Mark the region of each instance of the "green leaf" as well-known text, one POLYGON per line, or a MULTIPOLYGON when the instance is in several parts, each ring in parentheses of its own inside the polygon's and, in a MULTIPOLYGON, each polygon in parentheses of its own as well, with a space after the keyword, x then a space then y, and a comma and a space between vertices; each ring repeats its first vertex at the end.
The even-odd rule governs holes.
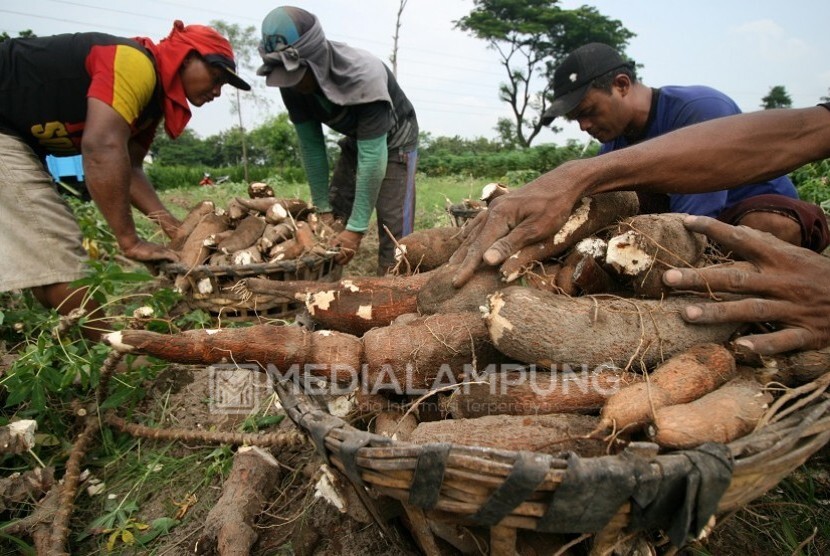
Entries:
POLYGON ((168 534, 172 529, 180 523, 181 521, 166 517, 162 517, 152 521, 150 525, 150 529, 136 538, 139 544, 147 544, 160 536, 168 534))
POLYGON ((121 539, 124 544, 130 545, 135 544, 136 539, 132 532, 128 529, 121 530, 121 539))
POLYGON ((46 396, 44 391, 43 382, 38 381, 33 384, 31 395, 31 401, 32 409, 39 411, 44 411, 46 407, 46 396))

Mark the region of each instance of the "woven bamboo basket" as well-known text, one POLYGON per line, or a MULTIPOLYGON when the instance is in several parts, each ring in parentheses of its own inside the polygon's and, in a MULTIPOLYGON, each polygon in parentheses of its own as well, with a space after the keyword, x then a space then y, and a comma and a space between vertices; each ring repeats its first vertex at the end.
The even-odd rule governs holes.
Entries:
POLYGON ((481 212, 487 209, 483 206, 477 207, 467 205, 464 203, 459 203, 457 204, 453 204, 447 207, 447 211, 451 217, 451 221, 454 226, 461 227, 469 220, 473 218, 481 212))
MULTIPOLYGON (((622 542, 648 542, 657 537, 667 538, 663 530, 650 530, 635 522, 635 500, 642 501, 642 490, 620 501, 613 512, 598 520, 597 516, 563 515, 562 507, 585 508, 603 497, 602 486, 630 481, 653 472, 662 473, 664 484, 690 488, 696 481, 686 476, 672 476, 671 470, 687 452, 658 453, 656 445, 647 442, 633 443, 620 454, 582 459, 583 466, 600 472, 581 477, 569 474, 570 457, 447 444, 414 444, 363 431, 321 409, 320 401, 306 394, 299 384, 277 376, 273 385, 290 418, 313 442, 326 461, 349 479, 365 502, 384 497, 397 501, 405 512, 410 530, 425 554, 441 554, 430 532, 431 523, 487 528, 490 555, 515 555, 517 538, 526 531, 564 535, 573 543, 591 542, 591 554, 610 554, 622 542)), ((740 508, 772 488, 830 440, 830 372, 813 382, 788 391, 776 400, 754 432, 729 444, 706 444, 707 449, 724 453, 733 466, 718 496, 710 502, 711 512, 701 517, 706 521, 713 511, 716 517, 740 508)), ((684 515, 690 508, 664 506, 657 509, 666 515, 684 515)), ((704 484, 697 496, 711 495, 704 484)))
POLYGON ((198 309, 233 320, 248 320, 252 318, 283 318, 292 316, 304 307, 302 302, 280 296, 252 293, 244 285, 244 279, 256 277, 279 281, 305 280, 326 281, 337 281, 340 277, 342 266, 335 263, 333 254, 318 255, 308 254, 292 260, 244 265, 230 265, 224 266, 202 265, 188 268, 180 264, 166 264, 160 271, 174 279, 179 276, 186 277, 190 285, 185 294, 185 300, 191 308, 198 309))

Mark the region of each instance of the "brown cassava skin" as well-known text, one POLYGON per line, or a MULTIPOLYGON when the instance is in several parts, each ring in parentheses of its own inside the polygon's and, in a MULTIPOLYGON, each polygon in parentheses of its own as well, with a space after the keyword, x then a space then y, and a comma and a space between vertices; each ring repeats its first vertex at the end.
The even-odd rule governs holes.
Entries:
POLYGON ((206 200, 199 203, 191 209, 187 216, 183 219, 181 224, 177 230, 169 245, 170 249, 177 251, 182 248, 187 238, 193 231, 200 221, 207 215, 214 212, 216 206, 212 201, 206 200))
MULTIPOLYGON (((188 237, 179 251, 180 263, 186 267, 191 268, 203 264, 209 257, 211 253, 210 249, 204 245, 204 240, 210 236, 224 231, 229 227, 226 219, 211 212, 202 218, 188 237)), ((186 276, 178 276, 175 281, 175 287, 184 293, 189 287, 189 282, 186 276)))
POLYGON ((279 295, 303 301, 308 293, 324 291, 337 290, 339 295, 384 289, 394 290, 414 296, 427 282, 431 278, 431 273, 422 273, 409 276, 400 276, 388 275, 380 277, 372 276, 365 276, 343 279, 337 282, 325 282, 309 280, 283 281, 276 281, 267 279, 253 278, 246 280, 247 288, 254 293, 279 295))
POLYGON ((552 414, 550 415, 524 416, 495 415, 471 419, 455 419, 420 423, 410 437, 409 441, 419 444, 445 442, 469 446, 492 448, 515 451, 528 451, 552 454, 559 454, 566 451, 573 451, 584 457, 602 456, 606 454, 606 443, 586 438, 596 426, 597 418, 593 416, 570 414, 552 414))
POLYGON ((302 255, 304 251, 304 247, 295 238, 291 238, 274 245, 269 252, 269 262, 274 262, 286 260, 293 260, 302 255))
POLYGON ((590 256, 578 252, 577 250, 572 250, 562 263, 561 268, 557 274, 555 284, 559 294, 574 296, 579 293, 579 289, 574 280, 574 274, 579 263, 585 258, 590 256))
POLYGON ((235 222, 240 220, 248 215, 249 210, 239 202, 238 198, 233 198, 228 204, 226 212, 227 216, 230 221, 235 222))
POLYGON ((279 199, 279 202, 288 212, 295 219, 303 217, 309 213, 312 209, 306 201, 296 198, 286 198, 282 199, 279 199))
POLYGON ((761 384, 752 379, 738 378, 692 402, 659 408, 655 413, 653 425, 649 427, 648 432, 653 441, 665 448, 678 449, 686 449, 693 448, 707 442, 728 443, 751 432, 765 413, 773 399, 770 393, 765 391, 761 384))
POLYGON ((609 397, 624 387, 642 380, 642 375, 615 369, 581 372, 577 369, 572 372, 545 369, 533 374, 518 372, 492 376, 487 384, 468 383, 464 385, 450 396, 448 407, 454 418, 470 418, 496 414, 525 415, 560 413, 597 413, 609 397))
POLYGON ((271 498, 271 494, 279 483, 280 467, 275 458, 267 451, 258 447, 247 447, 237 451, 233 460, 233 466, 224 482, 221 496, 205 518, 203 533, 195 545, 194 553, 213 553, 231 556, 249 554, 259 536, 254 524, 256 518, 271 498), (213 546, 213 550, 206 549, 213 546))
POLYGON ((570 218, 555 235, 541 242, 525 247, 506 260, 501 267, 503 279, 507 282, 511 282, 524 274, 527 270, 532 268, 534 261, 544 261, 550 258, 564 253, 583 239, 612 224, 623 218, 637 214, 639 207, 636 192, 610 192, 584 198, 575 208, 570 218))
POLYGON ((488 365, 502 362, 504 358, 491 343, 485 326, 479 312, 451 313, 426 316, 407 323, 372 329, 364 334, 363 339, 368 385, 373 391, 396 390, 400 393, 413 393, 412 389, 433 389, 453 382, 460 382, 463 374, 475 363, 475 368, 482 369, 488 365))
POLYGON ((292 365, 298 365, 316 376, 333 377, 337 382, 351 381, 360 368, 363 350, 360 340, 353 336, 332 331, 322 331, 312 332, 297 326, 254 325, 246 328, 211 330, 192 330, 170 335, 160 334, 143 330, 126 330, 106 336, 103 340, 117 349, 147 354, 167 361, 188 364, 208 365, 221 363, 256 364, 264 368, 273 365, 281 373, 287 372, 292 365))
POLYGON ((373 424, 375 433, 402 441, 408 441, 411 435, 418 425, 418 422, 413 413, 405 414, 401 412, 388 411, 384 411, 375 416, 373 424))
POLYGON ((429 278, 428 273, 409 276, 357 277, 336 282, 292 281, 280 282, 261 279, 249 279, 246 283, 248 289, 254 293, 276 295, 305 302, 307 308, 313 319, 322 327, 360 336, 372 328, 387 326, 400 315, 416 312, 417 308, 416 295, 429 278))
POLYGON ((458 265, 446 264, 430 272, 431 276, 428 282, 424 284, 417 296, 417 310, 423 314, 430 314, 478 311, 480 307, 485 306, 489 295, 507 286, 501 279, 497 268, 484 266, 479 268, 473 277, 460 288, 453 287, 452 281, 457 272, 458 265))
POLYGON ((698 344, 683 352, 673 356, 650 374, 645 382, 632 385, 622 389, 608 399, 601 412, 601 428, 620 430, 643 425, 652 421, 656 410, 666 406, 689 403, 715 390, 736 376, 737 372, 734 357, 725 347, 715 344, 698 344))
POLYGON ((295 238, 300 246, 302 247, 303 253, 307 253, 311 251, 316 244, 316 242, 313 231, 307 222, 298 221, 295 225, 295 238))
POLYGON ((738 349, 735 354, 737 362, 757 369, 757 373, 764 377, 763 383, 775 381, 790 387, 799 385, 814 381, 830 370, 830 346, 819 350, 807 350, 761 357, 756 353, 738 349))
MULTIPOLYGON (((730 324, 698 326, 686 323, 680 316, 681 309, 690 303, 690 298, 677 296, 663 300, 624 299, 608 296, 589 296, 572 298, 529 288, 512 286, 492 295, 489 300, 488 328, 495 344, 504 354, 518 361, 545 366, 568 364, 575 368, 586 365, 591 369, 604 364, 621 367, 631 364, 634 370, 651 369, 664 360, 697 344, 707 342, 724 343, 740 325, 730 324)), ((693 298, 696 304, 707 303, 699 298, 693 298)))
POLYGON ((590 295, 595 294, 610 293, 620 290, 620 286, 595 258, 591 256, 585 256, 576 265, 573 272, 573 283, 581 293, 590 295))
POLYGON ((643 297, 658 299, 670 293, 671 289, 662 282, 662 274, 670 268, 684 268, 698 266, 708 242, 705 236, 689 231, 683 224, 684 214, 667 213, 641 215, 625 220, 618 225, 615 236, 624 234, 625 242, 615 242, 613 237, 609 242, 609 252, 612 244, 616 244, 618 252, 639 253, 632 256, 636 259, 644 254, 651 263, 641 270, 631 273, 633 269, 625 270, 613 262, 611 254, 606 257, 610 267, 616 269, 621 279, 630 284, 636 294, 643 297))
POLYGON ((401 255, 399 269, 404 272, 425 271, 434 269, 448 262, 453 253, 457 250, 461 243, 461 229, 457 227, 438 227, 428 229, 418 230, 398 241, 401 255))
POLYGON ((232 234, 231 234, 217 245, 217 249, 221 252, 228 253, 233 253, 247 248, 253 246, 262 235, 266 225, 265 221, 254 215, 250 215, 239 222, 232 234))
POLYGON ((348 289, 332 289, 307 294, 305 301, 306 307, 314 321, 326 328, 360 336, 373 328, 387 326, 401 314, 410 313, 416 310, 416 299, 413 293, 393 288, 383 287, 356 290, 348 289))

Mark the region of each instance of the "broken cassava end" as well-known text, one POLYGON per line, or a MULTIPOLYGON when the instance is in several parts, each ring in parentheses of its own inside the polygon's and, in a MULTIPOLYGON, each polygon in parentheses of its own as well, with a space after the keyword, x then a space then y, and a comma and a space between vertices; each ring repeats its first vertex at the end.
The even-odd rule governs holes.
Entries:
POLYGON ((125 353, 133 351, 136 348, 127 344, 123 343, 123 335, 121 331, 105 334, 102 339, 104 343, 110 346, 117 351, 125 353))
POLYGON ((504 305, 504 298, 500 291, 488 296, 489 310, 483 315, 488 324, 492 340, 496 343, 500 340, 505 330, 512 330, 514 325, 498 313, 504 305))
POLYGON ((654 262, 653 257, 638 247, 637 233, 633 231, 629 231, 609 239, 607 249, 606 262, 614 268, 621 274, 633 276, 650 268, 654 262))

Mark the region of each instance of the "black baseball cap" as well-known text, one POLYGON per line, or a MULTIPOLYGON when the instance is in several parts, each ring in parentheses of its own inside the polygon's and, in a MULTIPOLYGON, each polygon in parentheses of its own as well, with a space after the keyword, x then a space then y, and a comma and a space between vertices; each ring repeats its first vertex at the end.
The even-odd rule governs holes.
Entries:
POLYGON ((542 114, 541 121, 542 125, 549 125, 555 118, 563 116, 577 107, 584 97, 594 79, 612 70, 624 67, 634 68, 633 62, 627 61, 611 46, 601 43, 590 43, 576 49, 567 56, 557 68, 554 73, 553 86, 554 91, 553 102, 550 107, 542 114))

